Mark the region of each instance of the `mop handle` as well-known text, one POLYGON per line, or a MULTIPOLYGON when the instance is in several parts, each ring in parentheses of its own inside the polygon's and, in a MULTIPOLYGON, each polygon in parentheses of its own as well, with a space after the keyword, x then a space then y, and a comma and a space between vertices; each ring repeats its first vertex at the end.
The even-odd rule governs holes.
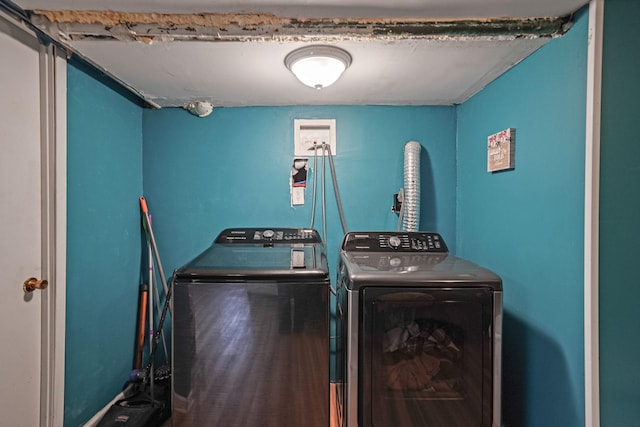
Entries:
MULTIPOLYGON (((148 237, 158 266, 158 270, 165 294, 166 298, 168 298, 168 288, 166 279, 164 274, 164 270, 162 265, 157 247, 152 229, 150 222, 147 204, 145 199, 142 195, 139 199, 140 201, 141 208, 144 214, 145 223, 148 233, 148 237)), ((172 314, 172 305, 170 301, 170 311, 172 314)))
POLYGON ((139 198, 142 211, 145 215, 148 215, 148 209, 146 201, 144 197, 141 197, 139 198))

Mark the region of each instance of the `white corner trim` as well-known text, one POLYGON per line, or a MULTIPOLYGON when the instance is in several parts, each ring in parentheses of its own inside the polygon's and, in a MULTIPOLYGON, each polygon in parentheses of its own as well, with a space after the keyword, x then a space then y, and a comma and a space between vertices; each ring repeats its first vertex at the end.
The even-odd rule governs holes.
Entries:
POLYGON ((587 67, 585 165, 584 247, 584 343, 585 383, 585 427, 600 427, 599 361, 599 318, 598 299, 599 285, 598 281, 599 265, 599 197, 600 161, 601 90, 604 0, 590 0, 589 7, 588 50, 587 67))

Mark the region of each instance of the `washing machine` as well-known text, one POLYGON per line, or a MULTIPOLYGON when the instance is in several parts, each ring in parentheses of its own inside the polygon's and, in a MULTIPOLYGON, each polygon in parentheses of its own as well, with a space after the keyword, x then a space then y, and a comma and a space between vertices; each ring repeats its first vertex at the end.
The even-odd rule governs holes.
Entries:
POLYGON ((500 277, 483 267, 448 253, 447 245, 438 233, 424 232, 350 232, 344 237, 338 259, 337 292, 337 405, 340 411, 340 425, 348 427, 431 427, 499 427, 501 422, 501 347, 502 325, 502 283, 500 277))
POLYGON ((326 255, 319 234, 313 229, 281 228, 234 228, 222 231, 210 247, 174 273, 173 327, 172 332, 173 341, 172 364, 173 369, 172 426, 275 427, 329 427, 329 276, 326 255))

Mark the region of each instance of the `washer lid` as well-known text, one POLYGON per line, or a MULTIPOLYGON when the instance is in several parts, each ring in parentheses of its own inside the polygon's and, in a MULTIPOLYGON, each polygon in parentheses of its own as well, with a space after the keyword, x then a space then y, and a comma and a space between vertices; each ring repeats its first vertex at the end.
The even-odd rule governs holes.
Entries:
MULTIPOLYGON (((210 247, 175 272, 176 277, 180 280, 184 279, 201 281, 222 280, 302 280, 323 280, 328 277, 328 266, 323 246, 319 243, 309 243, 314 239, 313 234, 298 238, 285 241, 283 232, 283 241, 272 242, 263 238, 261 232, 259 240, 254 238, 257 229, 243 229, 242 233, 230 233, 225 230, 210 247), (242 239, 233 239, 239 235, 242 239)), ((273 229, 275 238, 278 229, 273 229)))

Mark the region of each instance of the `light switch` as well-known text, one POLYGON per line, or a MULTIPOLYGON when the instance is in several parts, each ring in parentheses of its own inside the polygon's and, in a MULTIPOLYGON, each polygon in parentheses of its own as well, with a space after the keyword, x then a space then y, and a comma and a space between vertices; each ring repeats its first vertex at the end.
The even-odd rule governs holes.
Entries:
POLYGON ((298 205, 304 205, 304 187, 292 187, 291 190, 291 203, 293 206, 298 205))

